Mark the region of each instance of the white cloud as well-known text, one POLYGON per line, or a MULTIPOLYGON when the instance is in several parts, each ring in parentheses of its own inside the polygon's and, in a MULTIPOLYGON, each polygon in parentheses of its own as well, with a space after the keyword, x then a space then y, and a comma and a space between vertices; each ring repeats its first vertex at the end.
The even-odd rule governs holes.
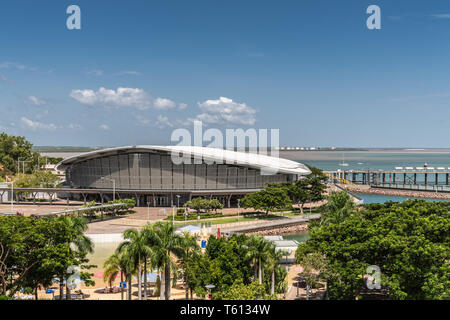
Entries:
POLYGON ((25 70, 26 68, 26 66, 22 64, 13 62, 4 62, 0 63, 0 68, 5 69, 9 69, 11 68, 21 70, 25 70))
POLYGON ((179 105, 179 109, 182 110, 187 108, 188 106, 188 105, 184 103, 180 103, 179 105))
POLYGON ((83 128, 84 127, 79 124, 70 123, 68 126, 69 129, 78 130, 82 130, 83 128))
POLYGON ((117 74, 120 75, 133 75, 137 76, 141 75, 141 73, 137 71, 131 70, 125 70, 127 71, 122 71, 117 74))
POLYGON ((46 124, 41 122, 35 121, 33 121, 25 117, 21 117, 21 121, 23 125, 32 130, 45 130, 52 131, 58 128, 57 127, 57 126, 51 123, 50 124, 46 124))
POLYGON ((80 90, 71 90, 70 97, 85 105, 96 106, 100 105, 116 107, 133 107, 142 110, 147 109, 151 103, 150 97, 148 95, 143 89, 135 88, 124 88, 120 87, 116 90, 101 88, 97 91, 89 90, 90 89, 80 90))
POLYGON ((37 106, 45 105, 46 103, 45 101, 34 96, 29 96, 28 98, 28 102, 29 102, 37 106))
POLYGON ((157 109, 163 110, 167 109, 171 109, 175 107, 176 107, 176 103, 173 101, 169 99, 163 98, 156 98, 153 103, 153 106, 157 109))
POLYGON ((206 123, 222 123, 246 125, 253 125, 256 121, 255 115, 257 111, 244 103, 239 103, 235 102, 231 99, 225 97, 221 97, 217 100, 208 100, 197 104, 204 113, 198 114, 196 118, 206 123))
POLYGON ((0 69, 11 69, 24 70, 37 71, 38 69, 34 67, 29 67, 23 64, 15 62, 1 62, 0 65, 0 69))
POLYGON ((432 14, 431 16, 438 19, 450 19, 450 13, 447 13, 443 14, 432 14))
POLYGON ((85 73, 89 75, 102 76, 104 74, 103 70, 95 69, 87 72, 85 73))
POLYGON ((162 128, 169 127, 173 127, 173 124, 169 121, 168 117, 160 115, 157 118, 156 124, 162 129, 162 128))
POLYGON ((109 130, 109 126, 105 124, 103 124, 99 126, 101 128, 99 129, 105 130, 109 130))

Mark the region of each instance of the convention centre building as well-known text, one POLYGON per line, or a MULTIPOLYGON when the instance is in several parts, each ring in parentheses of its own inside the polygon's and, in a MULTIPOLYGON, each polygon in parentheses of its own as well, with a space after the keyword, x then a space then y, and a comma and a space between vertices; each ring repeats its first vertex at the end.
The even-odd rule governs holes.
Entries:
MULTIPOLYGON (((237 206, 238 199, 246 194, 260 190, 265 187, 266 183, 294 181, 311 172, 304 164, 289 160, 261 154, 202 147, 178 146, 142 146, 131 146, 103 149, 85 153, 65 159, 57 165, 57 170, 64 171, 66 177, 65 188, 89 190, 97 189, 99 193, 89 193, 90 200, 110 201, 114 192, 116 198, 135 198, 138 206, 181 206, 187 201, 197 196, 215 198, 222 202, 226 207, 237 206)), ((72 197, 80 196, 74 193, 72 197)))

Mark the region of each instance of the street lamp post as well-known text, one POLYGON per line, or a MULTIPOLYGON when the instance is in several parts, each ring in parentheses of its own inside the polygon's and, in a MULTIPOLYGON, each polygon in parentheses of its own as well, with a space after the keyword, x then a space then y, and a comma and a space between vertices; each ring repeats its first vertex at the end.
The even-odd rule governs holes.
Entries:
POLYGON ((237 216, 238 222, 239 224, 239 220, 240 206, 240 199, 238 199, 238 209, 237 216))
POLYGON ((211 285, 213 284, 209 285, 206 285, 205 287, 208 291, 208 296, 211 301, 212 299, 212 297, 211 290, 215 288, 215 285, 211 285))

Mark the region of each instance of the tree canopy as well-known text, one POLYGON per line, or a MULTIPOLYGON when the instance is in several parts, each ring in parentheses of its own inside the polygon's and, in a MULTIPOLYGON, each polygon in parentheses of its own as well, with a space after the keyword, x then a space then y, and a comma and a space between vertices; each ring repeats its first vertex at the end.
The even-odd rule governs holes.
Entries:
POLYGON ((364 281, 368 266, 379 266, 381 274, 381 285, 390 299, 450 299, 450 293, 450 213, 450 202, 428 202, 421 200, 410 200, 402 203, 392 203, 369 205, 348 215, 344 215, 338 220, 332 219, 325 223, 317 224, 310 229, 310 239, 305 243, 299 245, 296 255, 299 262, 308 254, 315 253, 325 256, 328 270, 329 294, 331 299, 356 299, 367 289, 364 281))

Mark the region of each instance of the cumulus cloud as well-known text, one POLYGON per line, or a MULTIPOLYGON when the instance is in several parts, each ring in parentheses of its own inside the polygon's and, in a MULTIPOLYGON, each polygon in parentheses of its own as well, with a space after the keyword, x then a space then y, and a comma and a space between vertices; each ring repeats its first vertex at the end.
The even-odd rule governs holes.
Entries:
POLYGON ((169 99, 163 98, 156 98, 153 103, 153 106, 157 109, 163 110, 167 109, 171 109, 175 107, 176 107, 176 103, 173 101, 169 99))
POLYGON ((157 126, 161 128, 161 129, 167 127, 173 127, 173 124, 169 121, 168 117, 160 115, 159 115, 156 122, 157 126))
POLYGON ((29 96, 27 100, 27 102, 28 102, 37 106, 40 106, 46 104, 46 102, 45 101, 34 96, 29 96))
POLYGON ((179 109, 182 110, 187 108, 189 106, 185 103, 180 103, 179 105, 179 109))
POLYGON ((89 89, 81 90, 71 90, 70 97, 83 104, 91 106, 99 106, 99 105, 115 107, 130 107, 142 110, 147 109, 151 103, 151 100, 147 93, 142 89, 136 88, 124 88, 120 87, 116 90, 101 87, 97 92, 89 89))
POLYGON ((51 123, 49 124, 44 123, 36 121, 31 120, 25 117, 21 117, 21 123, 26 127, 32 130, 43 130, 52 131, 58 128, 57 127, 57 126, 51 123))
POLYGON ((101 128, 99 129, 105 130, 109 130, 109 126, 105 124, 103 124, 99 126, 101 128))
POLYGON ((235 102, 231 99, 225 97, 221 97, 217 100, 207 100, 201 103, 199 101, 198 106, 204 112, 195 117, 205 123, 223 123, 245 125, 253 125, 256 121, 255 115, 257 111, 244 103, 239 103, 235 102))

